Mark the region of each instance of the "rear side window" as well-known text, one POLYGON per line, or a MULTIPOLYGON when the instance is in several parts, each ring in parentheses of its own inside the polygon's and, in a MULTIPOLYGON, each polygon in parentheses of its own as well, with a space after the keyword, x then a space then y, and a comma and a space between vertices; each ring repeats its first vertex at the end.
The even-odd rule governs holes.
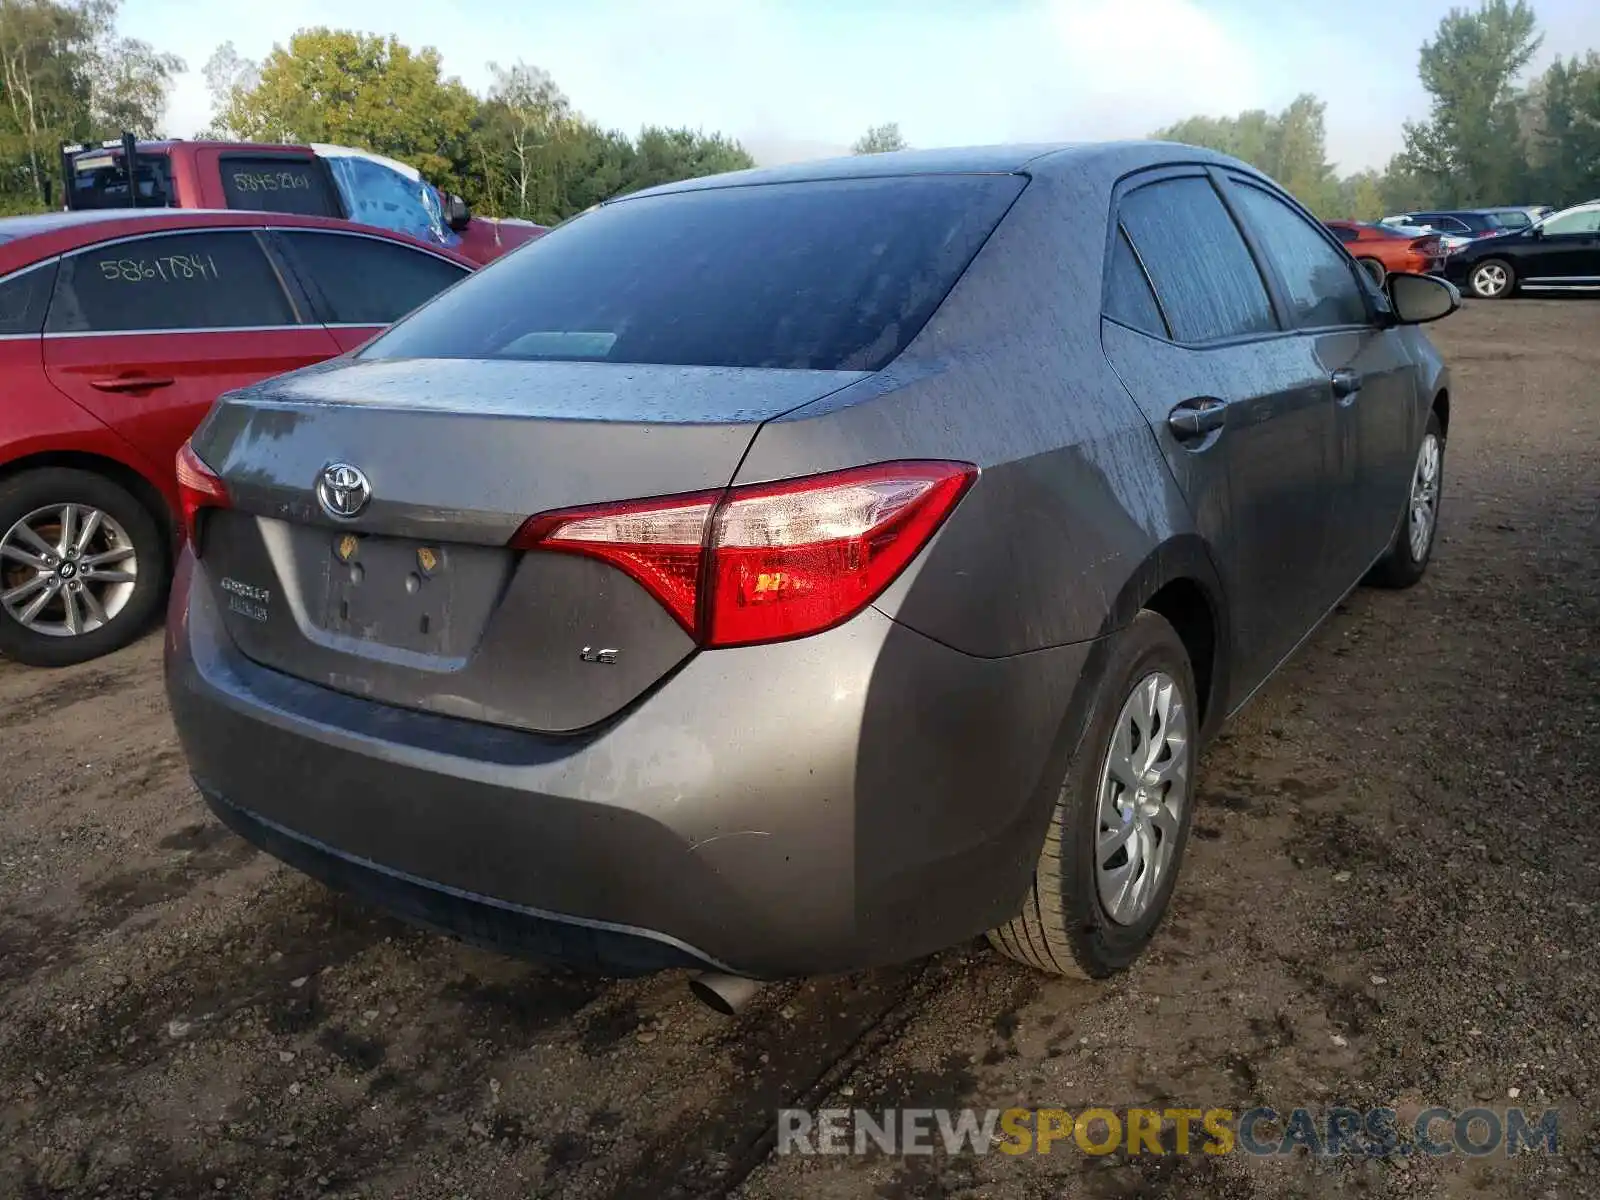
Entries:
POLYGON ((220 159, 220 172, 227 207, 231 209, 333 217, 343 217, 343 211, 328 172, 318 160, 275 156, 222 155, 220 159))
POLYGON ((296 323, 295 313, 274 269, 253 233, 221 231, 130 239, 89 249, 62 259, 45 331, 63 333, 146 331, 284 326, 296 323))
POLYGON ((1307 328, 1366 324, 1370 314, 1348 257, 1331 245, 1311 222, 1281 200, 1256 186, 1230 181, 1231 194, 1284 284, 1296 326, 1307 328))
POLYGON ((0 335, 15 335, 38 334, 42 330, 59 264, 53 261, 17 273, 0 283, 0 335))
POLYGON ((1106 290, 1105 312, 1108 317, 1122 324, 1157 337, 1165 338, 1170 336, 1148 279, 1134 252, 1125 232, 1119 227, 1114 238, 1106 290))
POLYGON ((334 324, 387 325, 410 312, 468 274, 464 268, 430 253, 377 238, 343 234, 308 232, 281 232, 276 235, 288 249, 295 269, 320 298, 324 320, 334 324))
POLYGON ((1339 241, 1346 244, 1353 243, 1359 240, 1361 235, 1359 230, 1353 229, 1348 227, 1330 226, 1330 230, 1339 241))
POLYGON ((361 356, 586 360, 626 363, 876 371, 900 353, 925 324, 1024 186, 1022 177, 1006 175, 928 175, 924 176, 725 187, 624 200, 592 211, 506 256, 370 344, 361 356))
POLYGON ((1209 181, 1199 177, 1181 177, 1143 186, 1124 196, 1119 216, 1151 279, 1175 340, 1196 342, 1275 331, 1277 327, 1263 279, 1239 231, 1209 181))

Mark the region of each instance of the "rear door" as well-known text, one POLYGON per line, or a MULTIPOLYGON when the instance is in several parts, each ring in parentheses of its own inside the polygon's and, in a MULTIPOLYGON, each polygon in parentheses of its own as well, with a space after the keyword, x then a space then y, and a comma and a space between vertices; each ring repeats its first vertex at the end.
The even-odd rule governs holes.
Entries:
POLYGON ((1212 178, 1201 168, 1133 177, 1118 195, 1110 252, 1103 342, 1108 358, 1147 417, 1204 536, 1218 554, 1234 628, 1237 698, 1247 693, 1284 657, 1334 600, 1335 583, 1324 557, 1338 466, 1334 415, 1327 373, 1303 338, 1284 330, 1265 280, 1212 178))
POLYGON ((1336 593, 1353 586, 1388 545, 1403 510, 1411 475, 1417 398, 1412 361, 1399 332, 1378 327, 1377 314, 1354 263, 1322 231, 1321 226, 1280 195, 1249 179, 1228 175, 1227 190, 1261 261, 1267 266, 1291 322, 1330 386, 1335 417, 1337 491, 1326 555, 1336 593))
POLYGON ((252 229, 161 232, 97 245, 62 258, 44 333, 44 366, 53 385, 133 444, 156 470, 164 470, 219 393, 333 356, 338 348, 328 331, 309 321, 305 299, 289 289, 252 229))
POLYGON ((390 324, 426 302, 471 272, 448 258, 411 245, 378 236, 334 231, 281 229, 271 235, 310 296, 317 314, 344 351, 356 348, 390 324))

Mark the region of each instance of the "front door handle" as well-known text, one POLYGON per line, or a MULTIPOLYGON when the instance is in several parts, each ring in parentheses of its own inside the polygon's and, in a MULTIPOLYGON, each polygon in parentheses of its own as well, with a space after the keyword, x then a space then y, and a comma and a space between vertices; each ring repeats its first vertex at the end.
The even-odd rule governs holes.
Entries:
POLYGON ((105 392, 135 392, 155 389, 173 385, 176 381, 171 377, 136 375, 127 375, 118 377, 95 379, 90 380, 90 386, 105 392))
POLYGON ((1333 372, 1330 378, 1334 397, 1338 399, 1345 399, 1354 396, 1362 387, 1362 378, 1360 374, 1349 368, 1339 368, 1333 372))
POLYGON ((1174 407, 1169 414, 1168 425, 1173 436, 1180 442, 1190 442, 1200 440, 1223 428, 1227 418, 1227 403, 1211 396, 1187 399, 1174 407))

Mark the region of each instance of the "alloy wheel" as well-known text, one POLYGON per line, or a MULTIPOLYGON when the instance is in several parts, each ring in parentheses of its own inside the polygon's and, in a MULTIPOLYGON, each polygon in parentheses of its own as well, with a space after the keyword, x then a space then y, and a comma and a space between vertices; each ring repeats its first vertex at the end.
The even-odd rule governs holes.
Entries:
POLYGON ((1442 459, 1440 440, 1433 432, 1425 434, 1419 453, 1412 481, 1408 535, 1413 561, 1420 563, 1425 560, 1431 543, 1436 522, 1442 459))
POLYGON ((1475 292, 1481 297, 1490 298, 1500 295, 1506 288, 1509 282, 1509 276, 1505 268, 1497 263, 1487 263, 1477 268, 1472 275, 1472 285, 1475 292))
POLYGON ((1099 790, 1095 871, 1098 896, 1107 916, 1119 925, 1135 924, 1147 914, 1175 858, 1184 807, 1189 801, 1191 748, 1188 714, 1178 682, 1164 671, 1152 671, 1136 684, 1119 714, 1102 771, 1099 790))
POLYGON ((0 609, 32 633, 55 637, 75 637, 109 625, 127 605, 137 585, 138 559, 134 544, 124 528, 108 514, 92 506, 68 503, 40 507, 19 520, 0 539, 0 609))

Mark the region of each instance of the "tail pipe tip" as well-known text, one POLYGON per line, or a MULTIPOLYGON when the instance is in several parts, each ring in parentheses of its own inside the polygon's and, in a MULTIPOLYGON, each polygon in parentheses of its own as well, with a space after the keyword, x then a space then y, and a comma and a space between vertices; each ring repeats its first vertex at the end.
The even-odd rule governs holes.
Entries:
POLYGON ((694 996, 713 1010, 724 1016, 735 1016, 764 985, 759 981, 738 976, 714 972, 701 972, 690 976, 688 986, 694 996))

